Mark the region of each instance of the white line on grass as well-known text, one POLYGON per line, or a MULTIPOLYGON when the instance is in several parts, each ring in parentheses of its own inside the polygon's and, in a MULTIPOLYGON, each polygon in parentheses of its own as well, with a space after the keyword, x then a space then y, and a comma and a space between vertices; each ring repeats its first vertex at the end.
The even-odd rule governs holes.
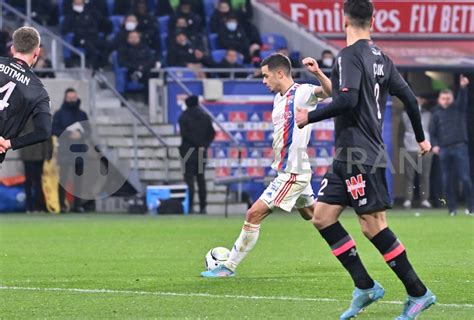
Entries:
MULTIPOLYGON (((231 295, 225 294, 221 295, 204 293, 187 293, 165 292, 136 291, 126 290, 96 289, 66 288, 49 288, 29 287, 7 286, 0 286, 0 290, 36 291, 45 291, 68 292, 98 294, 102 293, 111 294, 123 294, 140 295, 163 296, 188 297, 222 298, 258 300, 272 300, 295 301, 326 302, 342 302, 346 300, 341 300, 329 298, 312 298, 298 297, 276 296, 257 296, 231 295)), ((474 308, 474 304, 449 304, 437 303, 437 305, 442 307, 463 308, 474 308)), ((399 305, 404 303, 400 301, 379 301, 379 303, 388 304, 394 304, 399 305)))

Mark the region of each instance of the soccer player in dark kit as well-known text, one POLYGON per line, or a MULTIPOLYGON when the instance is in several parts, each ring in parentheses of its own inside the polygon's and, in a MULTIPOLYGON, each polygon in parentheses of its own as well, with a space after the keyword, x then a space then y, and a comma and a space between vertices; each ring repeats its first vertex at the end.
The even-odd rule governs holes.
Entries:
POLYGON ((414 319, 424 310, 435 303, 436 297, 423 283, 416 273, 409 261, 404 246, 388 226, 385 214, 386 209, 390 208, 390 202, 385 175, 386 157, 382 137, 382 124, 388 94, 395 95, 404 103, 416 136, 421 154, 429 153, 431 146, 424 136, 418 105, 414 94, 395 68, 392 62, 370 39, 370 29, 373 22, 374 7, 370 0, 346 0, 344 4, 344 21, 347 45, 338 56, 331 76, 333 101, 325 108, 308 112, 308 108, 297 110, 296 120, 299 127, 303 127, 307 124, 335 117, 336 147, 336 155, 331 169, 326 174, 322 181, 313 215, 313 223, 330 247, 332 251, 353 279, 355 287, 350 307, 341 315, 340 319, 351 319, 372 303, 382 298, 385 292, 382 286, 371 278, 361 261, 354 241, 338 220, 347 205, 355 209, 363 233, 379 251, 406 288, 408 298, 402 313, 396 320, 414 319))
POLYGON ((31 69, 40 54, 40 36, 36 29, 29 27, 23 27, 16 30, 13 34, 13 43, 11 50, 14 58, 0 57, 0 164, 4 159, 8 149, 17 149, 47 140, 51 134, 51 124, 50 99, 42 83, 31 69), (34 131, 19 137, 29 117, 33 117, 34 131))

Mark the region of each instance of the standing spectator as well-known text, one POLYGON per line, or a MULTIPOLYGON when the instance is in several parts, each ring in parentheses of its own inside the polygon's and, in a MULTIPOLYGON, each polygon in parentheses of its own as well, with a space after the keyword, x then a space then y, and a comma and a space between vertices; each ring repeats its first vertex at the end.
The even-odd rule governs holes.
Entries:
MULTIPOLYGON (((46 140, 46 141, 20 149, 20 159, 23 161, 25 178, 26 212, 38 212, 45 211, 45 202, 42 187, 42 181, 43 165, 44 161, 51 158, 52 152, 52 148, 51 139, 46 140)), ((30 118, 25 127, 25 131, 26 133, 34 131, 34 126, 30 118)))
POLYGON ((193 10, 193 0, 181 0, 177 10, 173 16, 171 17, 169 26, 170 30, 173 29, 174 26, 178 17, 186 17, 188 27, 195 32, 200 33, 202 30, 202 17, 198 14, 194 13, 198 11, 193 10))
POLYGON ((120 66, 126 67, 128 70, 128 80, 132 80, 143 83, 145 87, 145 93, 147 92, 149 75, 149 70, 153 68, 155 60, 151 50, 145 43, 142 43, 140 33, 133 31, 128 34, 127 42, 121 45, 118 50, 118 59, 120 66))
MULTIPOLYGON (((405 163, 405 200, 403 206, 406 210, 412 207, 413 195, 415 189, 419 189, 420 193, 421 207, 426 208, 430 208, 432 207, 429 201, 430 193, 430 176, 432 159, 432 155, 430 154, 420 157, 418 152, 419 148, 415 136, 408 114, 404 111, 402 117, 405 130, 404 137, 404 146, 407 152, 407 156, 409 157, 405 163), (415 188, 415 173, 418 173, 420 188, 415 188), (421 163, 421 171, 420 173, 414 165, 417 164, 420 159, 421 163)), ((431 113, 424 108, 425 99, 418 97, 417 98, 420 107, 422 123, 425 137, 428 141, 430 140, 429 129, 431 117, 431 113)))
POLYGON ((472 184, 470 176, 470 170, 468 149, 467 122, 466 124, 468 102, 467 87, 469 83, 469 79, 461 74, 460 79, 460 88, 455 102, 453 92, 448 89, 442 90, 439 95, 438 100, 439 106, 433 114, 430 131, 433 145, 432 152, 440 155, 443 172, 443 183, 450 216, 456 215, 457 205, 457 201, 456 196, 459 182, 462 182, 464 197, 468 208, 465 213, 474 213, 474 201, 472 193, 472 184))
POLYGON ((55 73, 52 71, 37 71, 37 69, 48 69, 52 68, 52 64, 50 60, 46 57, 46 52, 44 49, 43 45, 40 45, 40 53, 38 57, 37 61, 34 67, 36 75, 40 78, 55 78, 55 73))
POLYGON ((188 67, 192 68, 196 66, 202 58, 203 56, 202 50, 189 41, 185 32, 178 30, 173 43, 170 44, 168 56, 168 65, 171 66, 188 67))
POLYGON ((181 156, 185 162, 184 167, 184 178, 189 190, 190 200, 190 212, 193 212, 194 196, 194 178, 197 178, 199 193, 200 214, 206 214, 207 196, 205 176, 205 165, 207 154, 207 149, 215 138, 215 132, 210 117, 200 108, 197 96, 189 96, 185 102, 188 109, 182 113, 179 119, 179 123, 182 142, 179 150, 181 156))
POLYGON ((65 212, 68 207, 66 204, 65 194, 66 192, 64 184, 72 182, 73 188, 73 194, 74 198, 72 206, 72 211, 77 212, 83 212, 82 202, 79 196, 81 193, 81 187, 80 182, 75 172, 81 172, 80 164, 75 161, 76 157, 76 152, 86 152, 85 138, 90 134, 90 128, 87 123, 88 117, 86 113, 80 109, 81 101, 78 96, 76 90, 69 88, 65 92, 64 102, 59 110, 53 115, 52 132, 53 135, 60 137, 58 151, 58 162, 60 169, 60 180, 62 183, 59 187, 59 198, 62 212, 65 212), (73 143, 76 147, 74 152, 68 149, 73 143))
POLYGON ((96 69, 104 64, 104 57, 103 52, 106 50, 104 46, 105 42, 104 38, 99 36, 99 28, 97 20, 93 11, 85 7, 84 0, 73 0, 72 5, 72 11, 66 15, 63 23, 62 30, 62 34, 73 33, 74 37, 73 42, 74 46, 84 48, 88 64, 96 69))

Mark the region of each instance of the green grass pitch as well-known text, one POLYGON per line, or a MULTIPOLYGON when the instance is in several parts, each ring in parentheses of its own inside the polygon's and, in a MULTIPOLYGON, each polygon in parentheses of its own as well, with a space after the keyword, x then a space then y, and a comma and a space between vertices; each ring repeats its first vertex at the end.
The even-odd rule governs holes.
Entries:
MULTIPOLYGON (((298 215, 274 214, 263 223, 258 244, 239 268, 236 279, 203 279, 198 276, 203 269, 205 253, 212 247, 221 246, 231 247, 241 228, 243 217, 169 216, 90 215, 28 216, 11 214, 0 216, 0 319, 107 319, 111 318, 142 319, 146 318, 213 319, 337 319, 348 305, 353 287, 351 280, 310 223, 302 220, 298 215)), ((421 211, 421 216, 415 217, 414 212, 391 211, 388 216, 391 227, 404 243, 412 263, 421 277, 438 297, 438 303, 422 315, 421 319, 474 319, 474 218, 462 215, 448 218, 447 211, 421 211)), ((386 295, 382 301, 368 308, 358 319, 394 319, 402 310, 401 301, 405 299, 403 287, 375 249, 361 234, 354 214, 348 209, 341 220, 357 242, 360 254, 371 275, 385 287, 386 295)))

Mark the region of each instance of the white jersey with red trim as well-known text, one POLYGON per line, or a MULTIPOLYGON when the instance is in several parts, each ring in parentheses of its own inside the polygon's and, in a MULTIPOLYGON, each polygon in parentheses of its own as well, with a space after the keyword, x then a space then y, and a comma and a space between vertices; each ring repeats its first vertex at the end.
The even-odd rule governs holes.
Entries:
POLYGON ((297 107, 302 108, 308 108, 310 111, 315 109, 319 99, 314 93, 315 86, 310 84, 298 84, 294 83, 283 96, 279 93, 275 95, 273 107, 272 118, 274 128, 273 141, 274 160, 272 167, 275 171, 298 174, 311 172, 311 168, 307 152, 307 148, 310 138, 312 129, 312 125, 308 125, 301 129, 297 127, 294 116, 297 107))

